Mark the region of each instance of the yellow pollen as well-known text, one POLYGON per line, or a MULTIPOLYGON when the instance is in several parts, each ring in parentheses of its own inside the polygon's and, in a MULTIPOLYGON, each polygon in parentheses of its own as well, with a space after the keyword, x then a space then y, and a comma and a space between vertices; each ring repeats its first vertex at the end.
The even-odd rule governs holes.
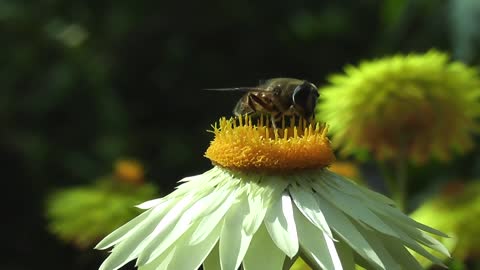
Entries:
POLYGON ((250 117, 247 116, 229 119, 223 118, 213 125, 213 132, 215 136, 205 154, 214 164, 231 169, 246 171, 282 171, 319 168, 325 167, 332 163, 335 159, 330 143, 326 135, 327 131, 325 125, 317 123, 313 124, 304 119, 300 119, 297 127, 294 116, 290 120, 290 127, 285 127, 285 122, 282 118, 281 128, 273 128, 269 126, 270 119, 261 117, 254 126, 250 117))

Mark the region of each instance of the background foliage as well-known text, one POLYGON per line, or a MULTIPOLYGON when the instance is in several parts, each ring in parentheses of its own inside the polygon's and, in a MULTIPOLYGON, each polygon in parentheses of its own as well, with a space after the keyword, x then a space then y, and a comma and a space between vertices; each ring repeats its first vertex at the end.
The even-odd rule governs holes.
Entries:
MULTIPOLYGON (((81 253, 47 233, 43 210, 46 194, 57 188, 89 183, 99 176, 108 174, 114 161, 122 157, 133 157, 142 161, 147 169, 147 179, 153 179, 164 193, 169 192, 180 178, 202 172, 210 167, 209 161, 202 156, 212 136, 205 131, 219 116, 230 114, 239 94, 208 92, 200 89, 253 85, 259 80, 274 77, 299 77, 321 85, 329 73, 338 72, 346 64, 399 52, 421 52, 434 48, 446 51, 469 64, 480 64, 479 43, 480 2, 475 0, 361 1, 263 1, 254 3, 243 1, 128 1, 56 0, 36 1, 4 0, 0 3, 0 26, 2 49, 0 53, 0 147, 3 159, 3 196, 6 202, 2 225, 4 235, 2 269, 95 269, 103 258, 101 252, 89 251, 81 253)), ((453 177, 469 179, 480 175, 480 160, 478 150, 448 165, 430 164, 426 167, 416 169, 415 177, 421 179, 409 188, 418 202, 421 192, 428 192, 427 186, 436 186, 432 182, 446 180, 453 177), (432 178, 433 171, 442 175, 441 179, 432 178)), ((374 179, 376 175, 367 165, 365 171, 374 179)))

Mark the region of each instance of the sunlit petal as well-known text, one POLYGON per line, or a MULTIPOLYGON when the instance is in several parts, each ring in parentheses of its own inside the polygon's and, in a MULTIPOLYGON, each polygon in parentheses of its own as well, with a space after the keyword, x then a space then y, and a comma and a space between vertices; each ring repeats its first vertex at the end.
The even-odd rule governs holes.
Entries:
POLYGON ((248 204, 245 197, 234 205, 225 217, 221 233, 219 246, 220 254, 220 262, 223 269, 237 269, 241 263, 246 253, 253 235, 247 234, 242 225, 244 217, 249 213, 248 204))
POLYGON ((279 201, 272 206, 267 212, 265 219, 265 225, 273 241, 288 257, 292 258, 297 254, 299 247, 296 227, 293 214, 293 208, 291 199, 288 194, 284 193, 279 201))
POLYGON ((243 265, 245 270, 277 270, 282 269, 283 264, 285 259, 285 255, 273 242, 268 233, 265 226, 262 225, 258 230, 254 236, 251 243, 247 253, 244 259, 243 265))
POLYGON ((314 261, 321 269, 342 270, 343 268, 332 238, 307 220, 299 210, 295 206, 294 211, 295 220, 297 227, 298 235, 302 250, 308 256, 310 261, 314 261))

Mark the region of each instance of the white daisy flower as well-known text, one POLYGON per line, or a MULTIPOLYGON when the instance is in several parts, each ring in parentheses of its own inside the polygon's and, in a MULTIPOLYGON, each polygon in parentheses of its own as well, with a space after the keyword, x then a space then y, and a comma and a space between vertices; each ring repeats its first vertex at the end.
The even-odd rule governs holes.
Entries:
POLYGON ((147 210, 109 235, 97 245, 97 249, 114 248, 99 269, 117 269, 136 258, 136 266, 145 270, 155 269, 196 270, 203 264, 203 270, 236 270, 242 265, 245 270, 270 270, 288 269, 299 255, 314 269, 335 270, 345 269, 353 270, 357 264, 369 269, 423 269, 408 251, 413 250, 435 263, 442 264, 441 260, 430 254, 428 247, 449 256, 445 246, 425 232, 441 236, 445 234, 413 220, 394 207, 393 201, 329 171, 327 166, 335 159, 323 126, 308 125, 303 121, 296 127, 273 129, 263 125, 263 121, 254 126, 249 118, 236 120, 221 119, 214 129, 215 137, 205 155, 216 165, 203 174, 181 180, 182 184, 172 193, 163 198, 145 202, 137 207, 147 210))

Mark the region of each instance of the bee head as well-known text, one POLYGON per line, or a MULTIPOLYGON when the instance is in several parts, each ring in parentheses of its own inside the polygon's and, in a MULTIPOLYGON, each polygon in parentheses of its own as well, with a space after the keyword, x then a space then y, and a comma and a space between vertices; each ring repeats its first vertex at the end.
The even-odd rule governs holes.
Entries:
POLYGON ((306 81, 302 84, 298 85, 295 89, 293 93, 293 103, 296 111, 300 113, 304 118, 309 118, 313 114, 317 99, 319 96, 317 87, 313 84, 306 81))

